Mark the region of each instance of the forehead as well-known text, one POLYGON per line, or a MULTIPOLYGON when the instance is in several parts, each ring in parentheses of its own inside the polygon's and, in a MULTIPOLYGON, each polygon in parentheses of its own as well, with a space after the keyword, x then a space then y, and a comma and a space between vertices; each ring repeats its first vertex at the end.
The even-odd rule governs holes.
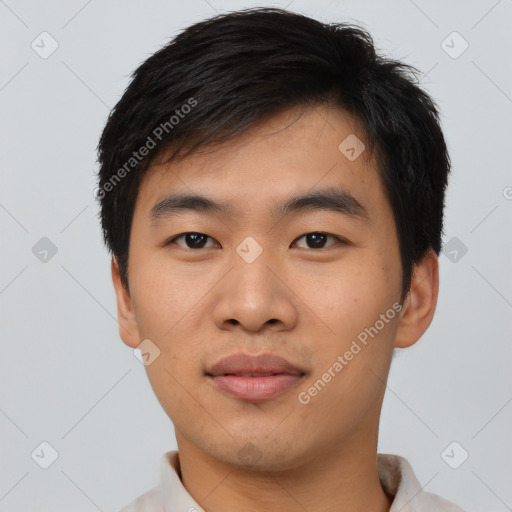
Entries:
POLYGON ((136 213, 149 217, 152 209, 172 191, 184 195, 203 195, 231 207, 231 212, 238 215, 265 214, 275 216, 277 203, 283 204, 292 197, 328 188, 335 189, 352 196, 370 213, 385 200, 383 187, 375 163, 370 158, 361 124, 358 120, 343 110, 322 104, 305 112, 299 108, 287 110, 251 128, 238 137, 213 148, 202 148, 185 159, 166 163, 166 153, 162 154, 147 171, 141 182, 136 204, 136 213))

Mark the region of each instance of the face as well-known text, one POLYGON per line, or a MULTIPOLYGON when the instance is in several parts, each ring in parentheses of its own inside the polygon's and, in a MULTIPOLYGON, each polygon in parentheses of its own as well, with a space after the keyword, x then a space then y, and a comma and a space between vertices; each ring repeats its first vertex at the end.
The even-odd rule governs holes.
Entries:
MULTIPOLYGON (((174 424, 179 449, 186 446, 218 461, 238 465, 256 465, 263 469, 292 468, 320 456, 360 449, 375 438, 385 384, 400 321, 401 263, 393 215, 377 170, 359 144, 365 140, 355 119, 341 110, 322 105, 301 115, 297 109, 284 112, 212 152, 198 153, 176 164, 155 164, 142 180, 134 212, 129 251, 130 296, 124 314, 123 341, 134 348, 146 338, 160 355, 145 367, 155 395, 174 424), (170 195, 202 196, 225 207, 215 209, 205 201, 178 201, 170 195), (223 359, 244 354, 245 359, 223 359), (289 203, 302 195, 310 198, 289 203)), ((117 279, 118 305, 122 293, 117 279)))

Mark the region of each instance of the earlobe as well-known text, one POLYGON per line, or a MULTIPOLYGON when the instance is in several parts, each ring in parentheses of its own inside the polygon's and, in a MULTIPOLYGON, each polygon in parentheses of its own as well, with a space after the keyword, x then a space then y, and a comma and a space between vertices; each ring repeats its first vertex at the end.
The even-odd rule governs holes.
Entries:
POLYGON ((121 277, 117 258, 112 257, 111 264, 111 274, 116 296, 118 317, 119 331, 120 336, 123 342, 130 347, 135 348, 140 344, 140 336, 137 322, 129 291, 123 283, 121 277))
POLYGON ((405 348, 410 346, 420 339, 429 326, 433 318, 437 302, 439 286, 439 279, 438 258, 434 251, 430 249, 420 262, 414 266, 413 274, 409 292, 405 300, 395 340, 395 347, 400 348, 405 348))

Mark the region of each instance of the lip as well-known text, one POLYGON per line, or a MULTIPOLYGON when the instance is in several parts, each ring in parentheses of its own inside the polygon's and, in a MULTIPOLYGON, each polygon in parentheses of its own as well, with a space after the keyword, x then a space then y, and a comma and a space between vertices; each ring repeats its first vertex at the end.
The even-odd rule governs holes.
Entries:
POLYGON ((268 400, 277 396, 300 383, 306 372, 283 358, 272 354, 251 355, 239 353, 222 358, 209 369, 206 374, 216 387, 231 396, 241 400, 256 401, 268 400))

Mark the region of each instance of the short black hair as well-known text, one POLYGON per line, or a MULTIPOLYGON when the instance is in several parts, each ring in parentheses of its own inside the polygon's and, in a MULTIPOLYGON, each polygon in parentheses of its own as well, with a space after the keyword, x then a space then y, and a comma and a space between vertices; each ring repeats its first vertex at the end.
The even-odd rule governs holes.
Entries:
POLYGON ((246 130, 289 108, 326 104, 333 104, 354 115, 362 124, 369 154, 373 155, 394 215, 402 264, 402 302, 409 290, 414 266, 431 248, 439 255, 442 243, 444 198, 450 169, 450 160, 439 120, 438 108, 434 101, 419 85, 418 70, 413 66, 377 54, 371 35, 361 27, 350 23, 324 23, 306 16, 281 9, 264 7, 234 11, 218 15, 188 27, 146 60, 133 72, 129 86, 110 114, 97 147, 99 165, 97 194, 104 240, 111 254, 117 258, 123 283, 128 290, 128 252, 132 219, 141 177, 158 155, 169 149, 173 150, 167 161, 185 158, 201 148, 212 147, 239 136, 246 130))

